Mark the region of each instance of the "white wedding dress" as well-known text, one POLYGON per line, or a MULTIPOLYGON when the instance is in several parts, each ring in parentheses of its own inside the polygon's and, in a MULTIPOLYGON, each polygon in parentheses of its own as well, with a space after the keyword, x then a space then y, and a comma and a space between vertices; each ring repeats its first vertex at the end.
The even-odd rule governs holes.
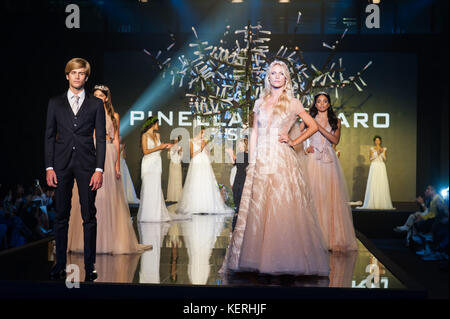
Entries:
MULTIPOLYGON (((226 206, 222 197, 208 156, 204 148, 202 151, 191 159, 182 193, 181 199, 178 203, 176 212, 179 214, 185 214, 185 215, 206 213, 207 214, 230 214, 234 212, 232 208, 226 206)), ((197 152, 201 150, 201 141, 193 139, 193 153, 197 152)))
POLYGON ((143 252, 140 260, 139 283, 146 283, 159 284, 160 282, 161 249, 163 246, 163 241, 170 227, 170 223, 139 223, 138 227, 140 242, 152 245, 154 249, 143 252))
POLYGON ((357 207, 360 209, 395 209, 392 204, 385 162, 387 149, 385 146, 379 155, 374 147, 371 147, 370 152, 370 160, 371 162, 366 189, 364 203, 362 207, 357 207))
POLYGON ((208 284, 208 278, 210 277, 211 267, 210 259, 218 237, 221 233, 224 227, 225 215, 192 215, 192 221, 181 223, 183 237, 189 257, 188 268, 188 276, 192 285, 203 285, 208 284))
POLYGON ((131 177, 128 167, 125 160, 123 156, 123 149, 120 153, 120 168, 122 180, 124 188, 125 196, 126 199, 129 204, 139 204, 139 200, 137 197, 133 183, 131 177))
POLYGON ((183 152, 178 142, 172 146, 167 155, 170 160, 169 169, 169 174, 167 190, 167 198, 166 198, 168 202, 177 202, 180 200, 182 192, 182 170, 181 161, 183 154, 183 152))
MULTIPOLYGON (((169 212, 166 206, 161 185, 162 162, 160 154, 162 152, 160 150, 144 155, 141 165, 141 175, 142 183, 140 197, 140 204, 137 217, 139 222, 164 222, 176 219, 176 215, 169 213, 169 212)), ((160 140, 157 141, 157 145, 151 138, 147 138, 147 148, 151 149, 161 144, 160 140)))

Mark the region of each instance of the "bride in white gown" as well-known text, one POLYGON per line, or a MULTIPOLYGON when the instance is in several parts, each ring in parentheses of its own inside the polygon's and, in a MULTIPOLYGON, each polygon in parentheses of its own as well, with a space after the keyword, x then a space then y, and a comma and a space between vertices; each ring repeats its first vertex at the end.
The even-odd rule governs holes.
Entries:
POLYGON ((145 243, 151 243, 154 248, 150 251, 143 252, 140 260, 139 283, 145 283, 160 284, 161 280, 160 275, 161 255, 161 251, 163 247, 163 241, 171 226, 170 223, 140 223, 138 227, 140 242, 145 243), (149 255, 148 252, 152 252, 149 255))
POLYGON ((193 215, 192 220, 188 222, 180 223, 184 241, 188 254, 189 259, 188 266, 188 277, 192 285, 203 285, 208 284, 208 278, 210 277, 211 269, 211 264, 210 260, 217 240, 221 233, 224 227, 224 221, 227 216, 223 215, 193 215))
POLYGON ((191 161, 188 170, 181 198, 178 204, 176 212, 185 215, 206 213, 209 214, 224 214, 233 213, 233 209, 225 205, 224 201, 221 195, 206 149, 208 142, 203 140, 204 128, 202 128, 198 134, 190 142, 190 147, 191 161))
POLYGON ((390 193, 389 183, 385 164, 387 148, 381 146, 382 141, 380 136, 375 136, 374 139, 375 146, 370 148, 370 154, 369 158, 371 162, 366 189, 364 202, 363 206, 357 208, 364 209, 395 209, 392 204, 390 193))
POLYGON ((125 160, 125 145, 122 141, 118 141, 120 142, 120 170, 122 173, 122 180, 124 187, 125 196, 129 204, 139 204, 139 200, 137 197, 135 190, 129 170, 125 160))
POLYGON ((156 117, 149 117, 142 127, 141 134, 142 149, 144 154, 141 165, 141 177, 142 181, 140 197, 140 204, 137 218, 139 222, 166 222, 177 218, 175 215, 169 212, 166 206, 162 190, 161 184, 162 162, 160 154, 162 150, 170 149, 172 144, 161 143, 159 133, 153 132, 159 129, 158 121, 156 117))
POLYGON ((169 174, 167 190, 167 196, 166 198, 168 202, 178 202, 181 197, 182 191, 182 171, 181 160, 183 156, 183 152, 180 142, 181 137, 174 139, 174 143, 167 155, 170 160, 169 169, 169 174))

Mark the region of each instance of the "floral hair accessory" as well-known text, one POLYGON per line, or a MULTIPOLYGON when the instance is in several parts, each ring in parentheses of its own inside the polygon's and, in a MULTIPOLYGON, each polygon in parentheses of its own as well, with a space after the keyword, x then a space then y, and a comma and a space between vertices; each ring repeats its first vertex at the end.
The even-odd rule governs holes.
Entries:
POLYGON ((154 123, 158 121, 157 117, 151 117, 142 125, 141 130, 143 132, 153 125, 154 123))

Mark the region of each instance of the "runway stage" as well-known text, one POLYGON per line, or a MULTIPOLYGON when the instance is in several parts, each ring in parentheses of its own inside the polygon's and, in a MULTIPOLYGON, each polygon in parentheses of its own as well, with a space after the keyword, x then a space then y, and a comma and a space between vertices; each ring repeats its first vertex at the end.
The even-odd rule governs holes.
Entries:
MULTIPOLYGON (((303 298, 426 298, 426 292, 412 280, 406 276, 404 272, 378 251, 365 236, 358 232, 358 251, 352 254, 331 254, 330 258, 331 272, 329 278, 305 276, 272 276, 253 273, 239 273, 222 278, 218 273, 223 261, 228 243, 232 220, 231 216, 219 215, 194 215, 191 220, 166 223, 148 223, 137 225, 134 217, 134 224, 141 243, 153 245, 153 249, 136 255, 97 255, 96 266, 99 276, 95 283, 80 283, 80 288, 67 288, 65 282, 52 282, 48 280, 48 273, 54 262, 54 242, 52 238, 46 239, 14 249, 0 253, 0 297, 13 298, 29 297, 78 298, 256 298, 280 298, 284 299, 303 298)), ((68 263, 76 265, 80 268, 80 280, 84 280, 83 254, 68 254, 68 263)))

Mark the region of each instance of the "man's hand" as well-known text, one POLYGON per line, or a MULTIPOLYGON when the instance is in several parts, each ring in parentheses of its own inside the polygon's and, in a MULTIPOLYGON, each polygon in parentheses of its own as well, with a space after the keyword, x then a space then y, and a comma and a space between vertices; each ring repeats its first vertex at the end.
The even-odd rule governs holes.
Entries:
POLYGON ((46 179, 48 186, 53 187, 57 187, 57 177, 55 171, 52 169, 50 169, 46 171, 46 179))
POLYGON ((98 190, 100 187, 101 189, 103 178, 103 173, 98 171, 97 171, 92 175, 89 186, 92 186, 91 190, 98 190))

